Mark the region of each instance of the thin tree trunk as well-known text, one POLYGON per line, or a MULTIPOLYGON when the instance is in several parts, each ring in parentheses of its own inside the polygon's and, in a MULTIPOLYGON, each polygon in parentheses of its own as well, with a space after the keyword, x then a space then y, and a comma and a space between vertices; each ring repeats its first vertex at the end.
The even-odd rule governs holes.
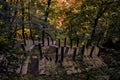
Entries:
POLYGON ((24 42, 25 46, 26 44, 25 33, 24 35, 25 32, 24 27, 25 29, 24 20, 25 15, 24 10, 24 2, 25 1, 21 0, 22 12, 22 35, 24 42))
POLYGON ((12 34, 12 30, 11 17, 12 17, 11 12, 11 7, 10 6, 12 6, 12 0, 10 0, 9 4, 7 5, 11 5, 9 6, 8 7, 8 22, 9 26, 8 31, 9 35, 8 33, 8 39, 11 40, 10 34, 11 35, 12 34))
POLYGON ((28 7, 28 15, 29 25, 30 37, 32 40, 34 45, 33 34, 31 28, 31 21, 30 8, 30 2, 31 4, 30 0, 29 0, 28 7))
MULTIPOLYGON (((92 45, 92 41, 93 41, 95 33, 96 33, 95 30, 96 32, 96 28, 98 24, 98 22, 100 18, 105 12, 108 8, 108 5, 104 6, 106 7, 101 7, 94 21, 93 29, 92 32, 90 41, 90 45, 92 45)), ((93 52, 93 51, 92 49, 90 55, 91 56, 93 52)), ((94 49, 94 48, 95 47, 91 48, 94 49)), ((102 6, 103 6, 103 5, 102 4, 102 6)))
MULTIPOLYGON (((15 18, 16 20, 18 10, 16 9, 15 8, 13 19, 12 17, 11 24, 15 26, 13 27, 15 27, 13 31, 10 35, 9 37, 13 39, 16 38, 17 30, 17 26, 18 28, 17 21, 14 25, 15 18)), ((17 0, 15 4, 16 8, 18 5, 19 0, 17 0)), ((13 45, 11 46, 14 46, 15 42, 15 40, 13 40, 13 45)))
MULTIPOLYGON (((43 21, 47 22, 49 13, 49 8, 51 4, 51 0, 48 0, 48 4, 45 15, 45 20, 43 21)), ((42 39, 43 45, 44 47, 44 44, 45 32, 43 28, 42 35, 42 39)), ((45 26, 42 27, 45 28, 45 26)))
POLYGON ((107 3, 102 3, 100 8, 95 19, 94 18, 94 23, 92 32, 91 36, 90 45, 92 43, 95 33, 98 22, 101 16, 106 12, 109 7, 109 5, 113 4, 113 3, 117 1, 111 1, 107 3))
POLYGON ((94 23, 92 33, 91 35, 90 46, 92 42, 93 41, 96 29, 98 22, 100 18, 104 13, 107 9, 108 8, 107 5, 104 9, 104 7, 101 7, 95 19, 94 18, 94 23))

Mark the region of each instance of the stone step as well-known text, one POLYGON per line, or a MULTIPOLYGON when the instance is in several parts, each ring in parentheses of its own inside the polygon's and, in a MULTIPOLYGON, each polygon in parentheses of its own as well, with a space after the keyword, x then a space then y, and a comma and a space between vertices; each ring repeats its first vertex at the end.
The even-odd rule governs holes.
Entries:
POLYGON ((37 76, 38 74, 38 58, 39 57, 35 56, 31 58, 31 62, 29 64, 28 70, 28 74, 33 74, 31 75, 37 76))

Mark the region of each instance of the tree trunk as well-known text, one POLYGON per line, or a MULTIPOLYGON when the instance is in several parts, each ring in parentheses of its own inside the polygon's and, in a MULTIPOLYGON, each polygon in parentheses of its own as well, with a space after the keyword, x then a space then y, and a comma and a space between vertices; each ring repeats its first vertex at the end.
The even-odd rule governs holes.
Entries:
POLYGON ((25 1, 21 0, 22 12, 22 35, 24 42, 25 46, 26 44, 25 36, 25 32, 24 27, 25 29, 24 18, 25 17, 24 10, 25 10, 24 7, 24 2, 25 1))
MULTIPOLYGON (((94 23, 92 33, 91 34, 90 45, 92 45, 92 42, 94 38, 94 36, 96 32, 95 33, 97 25, 100 18, 105 12, 108 8, 108 5, 105 5, 105 8, 103 4, 101 4, 100 10, 99 10, 95 19, 94 18, 94 23)), ((93 50, 91 50, 90 56, 92 56, 93 50)), ((94 47, 91 48, 94 49, 94 47)), ((97 43, 97 45, 98 45, 98 44, 97 43)))
POLYGON ((34 45, 34 41, 33 34, 31 28, 31 21, 30 8, 30 2, 31 4, 30 0, 29 0, 28 7, 28 15, 29 25, 30 37, 32 40, 34 45))
POLYGON ((105 8, 102 4, 101 6, 102 6, 98 12, 96 18, 94 19, 94 23, 92 32, 91 36, 90 45, 91 45, 94 38, 95 33, 98 22, 101 16, 104 14, 108 7, 108 5, 105 6, 105 8))
MULTIPOLYGON (((49 8, 51 4, 51 0, 48 0, 48 4, 45 14, 45 20, 43 21, 47 22, 49 13, 49 8)), ((45 32, 43 28, 42 35, 42 41, 44 47, 44 44, 45 32)), ((42 27, 45 28, 45 26, 42 27)))

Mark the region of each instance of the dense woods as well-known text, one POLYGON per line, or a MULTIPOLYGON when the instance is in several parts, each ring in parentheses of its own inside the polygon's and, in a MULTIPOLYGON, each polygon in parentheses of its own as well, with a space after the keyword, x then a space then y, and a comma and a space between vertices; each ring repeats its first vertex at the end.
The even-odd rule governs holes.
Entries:
MULTIPOLYGON (((120 23, 120 0, 0 0, 0 79, 3 80, 120 80, 120 23), (41 64, 37 61, 44 59, 42 58, 44 57, 52 62, 51 56, 55 56, 55 64, 58 65, 57 70, 55 67, 57 75, 53 75, 51 70, 51 76, 45 75, 39 75, 35 72, 37 75, 31 75, 27 74, 22 76, 22 65, 23 67, 25 62, 30 56, 31 61, 30 65, 32 65, 32 62, 36 64, 41 64), (72 50, 73 54, 71 59, 78 64, 78 66, 82 72, 68 75, 65 70, 63 63, 67 53, 69 54, 69 50, 72 50), (90 62, 84 63, 84 55, 87 49, 90 54, 88 58, 92 59, 96 49, 99 49, 97 56, 98 58, 102 59, 106 66, 95 67, 91 68, 88 64, 90 62), (32 56, 36 56, 38 59, 36 60, 32 59, 32 56), (101 76, 107 76, 107 79, 101 79, 101 76), (18 68, 20 68, 20 73, 16 73, 18 68), (32 50, 37 50, 37 52, 32 52, 32 50), (45 45, 50 46, 49 49, 45 45), (59 60, 59 55, 61 56, 60 59, 62 60, 59 60), (54 55, 50 53, 57 53, 54 55), (61 64, 57 64, 57 62, 60 63, 61 64), (31 48, 29 49, 26 48, 31 48), (45 53, 46 50, 46 55, 45 53)), ((33 69, 38 69, 35 65, 33 69)))

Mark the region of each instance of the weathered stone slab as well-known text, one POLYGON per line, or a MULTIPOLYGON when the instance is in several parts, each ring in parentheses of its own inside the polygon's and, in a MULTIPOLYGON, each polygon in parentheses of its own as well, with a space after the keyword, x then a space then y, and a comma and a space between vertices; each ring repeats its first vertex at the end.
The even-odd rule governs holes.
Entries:
POLYGON ((92 48, 91 46, 90 46, 86 48, 85 46, 85 50, 83 55, 85 56, 89 56, 92 48))
POLYGON ((97 56, 99 52, 99 49, 96 45, 93 51, 92 57, 97 57, 97 56))
POLYGON ((22 74, 27 74, 29 61, 30 59, 29 55, 24 62, 23 66, 22 67, 22 74))

